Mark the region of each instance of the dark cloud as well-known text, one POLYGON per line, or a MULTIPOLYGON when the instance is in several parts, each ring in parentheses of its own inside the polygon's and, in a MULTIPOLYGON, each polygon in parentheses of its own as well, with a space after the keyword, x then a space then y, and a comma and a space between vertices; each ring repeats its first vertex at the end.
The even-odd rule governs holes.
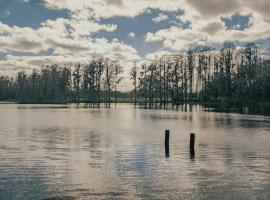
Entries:
POLYGON ((270 18, 270 0, 248 0, 246 1, 249 6, 252 10, 256 11, 265 17, 270 18))
POLYGON ((217 16, 234 12, 241 6, 239 0, 225 0, 227 1, 221 0, 223 1, 215 0, 188 0, 187 2, 199 12, 202 16, 209 17, 217 16))
POLYGON ((41 49, 42 51, 42 42, 40 41, 36 41, 30 40, 27 38, 22 37, 14 38, 14 39, 9 37, 7 38, 5 38, 5 40, 0 41, 0 45, 4 51, 5 53, 5 51, 24 52, 39 52, 41 49))
POLYGON ((48 44, 54 48, 59 48, 72 52, 84 52, 89 50, 89 47, 82 46, 81 44, 76 44, 73 42, 63 42, 57 41, 50 39, 47 40, 47 44, 48 44))
POLYGON ((109 5, 113 5, 119 7, 123 5, 123 4, 122 0, 103 0, 109 5))
POLYGON ((222 30, 224 30, 224 26, 222 22, 213 22, 209 24, 205 27, 201 29, 203 30, 202 31, 207 33, 211 35, 213 35, 222 30))

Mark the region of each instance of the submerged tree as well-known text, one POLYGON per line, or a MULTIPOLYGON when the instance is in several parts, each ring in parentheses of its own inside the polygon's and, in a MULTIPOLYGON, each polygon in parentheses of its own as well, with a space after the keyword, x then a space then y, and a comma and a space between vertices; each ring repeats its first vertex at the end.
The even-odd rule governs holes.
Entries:
POLYGON ((114 96, 115 105, 117 102, 117 87, 119 84, 123 79, 124 78, 120 75, 123 73, 123 68, 118 61, 116 61, 113 66, 113 80, 114 96))
POLYGON ((75 91, 76 101, 78 104, 80 101, 80 97, 81 81, 82 76, 81 73, 81 65, 76 65, 72 75, 73 75, 73 86, 75 91))
POLYGON ((138 71, 137 66, 135 61, 134 65, 131 70, 130 74, 130 78, 132 81, 132 83, 134 87, 134 103, 136 106, 137 102, 137 83, 138 75, 138 71))

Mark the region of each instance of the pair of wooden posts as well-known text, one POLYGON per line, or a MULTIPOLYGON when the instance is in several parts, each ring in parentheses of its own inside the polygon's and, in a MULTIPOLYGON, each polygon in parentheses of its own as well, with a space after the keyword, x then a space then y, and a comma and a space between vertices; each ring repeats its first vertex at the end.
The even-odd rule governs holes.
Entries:
MULTIPOLYGON (((169 130, 165 130, 165 156, 168 157, 169 157, 169 142, 170 132, 169 130)), ((190 153, 191 157, 193 157, 195 153, 195 148, 194 150, 195 142, 195 135, 194 133, 190 133, 190 146, 189 144, 190 149, 190 153)))

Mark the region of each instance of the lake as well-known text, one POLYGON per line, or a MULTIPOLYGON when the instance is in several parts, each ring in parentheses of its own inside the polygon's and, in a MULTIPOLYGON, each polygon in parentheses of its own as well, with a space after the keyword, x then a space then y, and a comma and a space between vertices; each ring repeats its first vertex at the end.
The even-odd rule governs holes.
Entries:
POLYGON ((205 112, 200 109, 194 109, 189 112, 170 110, 154 110, 135 108, 128 104, 121 104, 109 109, 103 108, 86 108, 77 106, 0 104, 0 199, 54 200, 63 199, 170 199, 270 199, 270 117, 211 112, 205 112), (195 154, 191 155, 189 149, 189 137, 192 132, 196 134, 195 154), (170 144, 169 151, 165 155, 164 140, 164 133, 166 129, 170 129, 170 144))

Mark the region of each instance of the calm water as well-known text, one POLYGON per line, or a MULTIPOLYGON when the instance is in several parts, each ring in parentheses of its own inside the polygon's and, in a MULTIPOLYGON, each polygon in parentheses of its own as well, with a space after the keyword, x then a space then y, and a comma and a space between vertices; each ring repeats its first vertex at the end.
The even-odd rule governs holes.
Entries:
POLYGON ((0 104, 0 199, 28 199, 32 200, 47 199, 199 199, 270 199, 270 117, 204 112, 196 111, 186 112, 167 110, 154 110, 136 109, 128 105, 120 105, 116 108, 106 109, 93 109, 70 107, 55 107, 47 105, 30 105, 0 104), (164 129, 171 129, 169 158, 165 156, 164 141, 164 129), (196 148, 194 157, 189 154, 189 132, 196 132, 196 148))

